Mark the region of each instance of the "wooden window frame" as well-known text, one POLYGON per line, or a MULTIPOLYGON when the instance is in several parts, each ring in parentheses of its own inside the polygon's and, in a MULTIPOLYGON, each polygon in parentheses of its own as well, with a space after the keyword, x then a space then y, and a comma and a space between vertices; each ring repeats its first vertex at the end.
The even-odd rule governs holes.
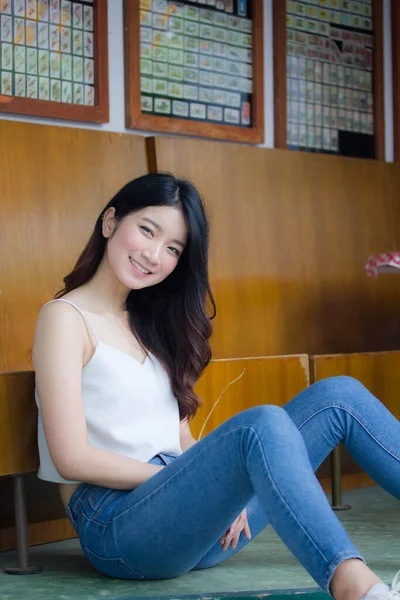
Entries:
MULTIPOLYGON (((287 149, 287 105, 286 82, 287 73, 286 64, 286 0, 273 0, 274 53, 274 125, 275 147, 287 149)), ((374 61, 373 79, 374 113, 375 159, 380 160, 385 160, 384 100, 383 77, 383 0, 373 0, 372 4, 373 10, 374 61)))
POLYGON ((95 0, 96 4, 94 14, 94 33, 95 87, 95 105, 91 106, 66 103, 4 95, 0 95, 0 111, 2 112, 34 116, 100 123, 105 123, 109 121, 109 95, 108 72, 108 0, 95 0))
POLYGON ((172 133, 216 139, 253 143, 264 143, 264 64, 263 55, 264 51, 263 42, 263 5, 259 0, 252 0, 253 42, 253 82, 252 105, 252 127, 243 127, 228 125, 223 125, 193 120, 142 113, 140 99, 140 0, 124 0, 124 42, 125 64, 125 88, 126 128, 157 132, 172 133))

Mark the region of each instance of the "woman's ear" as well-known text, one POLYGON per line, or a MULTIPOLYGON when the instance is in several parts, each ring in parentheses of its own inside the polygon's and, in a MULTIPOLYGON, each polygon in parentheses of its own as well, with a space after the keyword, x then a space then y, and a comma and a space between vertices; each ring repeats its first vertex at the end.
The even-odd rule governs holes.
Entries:
POLYGON ((105 212, 102 217, 102 233, 105 238, 110 238, 115 229, 116 225, 115 212, 115 208, 110 206, 105 212))

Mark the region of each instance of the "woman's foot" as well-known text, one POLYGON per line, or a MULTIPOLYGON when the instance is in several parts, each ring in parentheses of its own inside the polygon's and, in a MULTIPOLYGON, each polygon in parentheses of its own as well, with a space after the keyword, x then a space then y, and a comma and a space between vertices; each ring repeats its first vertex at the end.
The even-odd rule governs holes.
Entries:
POLYGON ((400 570, 393 580, 391 588, 383 583, 378 583, 374 585, 364 597, 363 600, 400 600, 400 570))
POLYGON ((331 595, 337 600, 359 600, 363 599, 367 600, 367 595, 376 585, 380 584, 384 585, 381 579, 374 573, 369 568, 362 560, 354 558, 345 560, 339 564, 335 571, 331 581, 330 588, 331 595))

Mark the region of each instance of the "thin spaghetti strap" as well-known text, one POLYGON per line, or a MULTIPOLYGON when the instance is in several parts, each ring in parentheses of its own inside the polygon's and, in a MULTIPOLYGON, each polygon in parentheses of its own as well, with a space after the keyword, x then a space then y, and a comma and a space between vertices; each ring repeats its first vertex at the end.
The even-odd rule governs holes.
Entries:
POLYGON ((75 308, 81 315, 88 324, 95 338, 96 342, 96 346, 98 345, 99 339, 95 330, 91 322, 84 312, 76 305, 72 302, 66 299, 62 298, 58 298, 50 301, 45 305, 44 306, 51 303, 60 301, 65 302, 69 304, 75 308))

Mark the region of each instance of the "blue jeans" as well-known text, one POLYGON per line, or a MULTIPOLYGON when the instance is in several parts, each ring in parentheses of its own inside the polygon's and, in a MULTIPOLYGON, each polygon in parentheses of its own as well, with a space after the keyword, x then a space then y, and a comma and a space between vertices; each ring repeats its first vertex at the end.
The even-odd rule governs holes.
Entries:
POLYGON ((109 576, 127 579, 160 579, 177 577, 190 571, 215 566, 238 552, 250 542, 242 533, 236 549, 223 552, 219 539, 246 506, 252 539, 270 523, 293 554, 321 587, 328 592, 331 579, 338 564, 351 557, 363 559, 332 510, 314 472, 335 446, 342 441, 362 469, 387 491, 400 499, 400 423, 361 383, 349 377, 336 377, 318 382, 305 390, 283 408, 270 405, 263 405, 245 410, 227 421, 177 458, 160 454, 149 461, 155 464, 166 464, 165 468, 132 491, 121 491, 83 483, 75 490, 66 512, 78 534, 84 554, 96 569, 109 576))

